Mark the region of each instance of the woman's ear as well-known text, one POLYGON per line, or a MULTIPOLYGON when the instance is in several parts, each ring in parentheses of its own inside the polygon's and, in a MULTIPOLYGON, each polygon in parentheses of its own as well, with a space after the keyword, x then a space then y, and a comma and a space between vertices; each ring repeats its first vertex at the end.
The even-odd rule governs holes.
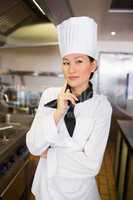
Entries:
POLYGON ((96 71, 97 67, 97 63, 95 59, 91 64, 92 64, 92 70, 91 71, 92 73, 96 71))

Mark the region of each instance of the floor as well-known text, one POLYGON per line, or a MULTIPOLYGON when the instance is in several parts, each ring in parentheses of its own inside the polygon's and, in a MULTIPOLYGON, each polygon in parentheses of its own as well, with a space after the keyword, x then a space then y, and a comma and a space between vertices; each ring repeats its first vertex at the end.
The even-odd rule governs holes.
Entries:
POLYGON ((99 175, 97 176, 97 180, 98 186, 101 196, 102 200, 117 200, 117 197, 115 184, 113 172, 114 162, 113 157, 114 159, 114 148, 115 148, 113 143, 109 143, 107 146, 106 152, 105 153, 103 162, 99 175))
MULTIPOLYGON (((97 177, 97 180, 98 186, 102 200, 117 200, 116 194, 115 183, 113 174, 113 170, 114 160, 113 161, 114 155, 114 151, 115 145, 110 139, 108 144, 106 150, 104 157, 103 163, 99 174, 97 177)), ((34 200, 33 196, 31 194, 30 200, 34 200)))

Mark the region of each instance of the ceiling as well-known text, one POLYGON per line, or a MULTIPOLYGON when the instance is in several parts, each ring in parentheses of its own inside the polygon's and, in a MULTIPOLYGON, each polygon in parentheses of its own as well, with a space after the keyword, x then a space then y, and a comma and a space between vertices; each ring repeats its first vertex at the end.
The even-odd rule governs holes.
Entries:
MULTIPOLYGON (((86 15, 93 17, 97 21, 98 25, 98 32, 99 40, 108 40, 129 41, 133 41, 133 12, 131 13, 124 11, 126 12, 109 12, 111 4, 111 0, 94 0, 89 3, 87 3, 91 1, 84 0, 80 1, 74 0, 70 0, 73 12, 75 16, 86 15), (114 36, 113 37, 110 33, 112 32, 116 32, 116 35, 114 36)), ((133 6, 133 2, 132 0, 132 4, 133 6)), ((127 1, 129 0, 124 0, 127 1)))
MULTIPOLYGON (((0 38, 1 44, 5 44, 5 46, 26 45, 52 45, 57 43, 57 35, 55 25, 59 23, 63 20, 71 16, 89 16, 94 18, 98 24, 98 39, 101 41, 133 41, 133 13, 130 9, 133 5, 133 0, 124 1, 128 3, 126 11, 122 5, 121 10, 118 10, 116 3, 116 10, 111 10, 111 5, 113 5, 111 0, 95 0, 91 1, 87 0, 41 0, 35 0, 38 4, 47 15, 43 15, 41 11, 36 7, 32 0, 4 0, 6 6, 0 7, 0 38), (7 21, 3 21, 3 26, 1 26, 1 20, 2 16, 8 16, 6 17, 7 21), (11 10, 11 5, 16 5, 15 11, 11 10), (5 23, 10 24, 10 28, 5 29, 5 23), (111 35, 110 32, 116 32, 116 35, 111 35), (7 10, 9 2, 11 3, 9 7, 7 10), (6 8, 6 12, 5 13, 4 8, 6 8), (131 5, 129 8, 129 3, 131 5)), ((113 2, 118 2, 118 0, 113 0, 113 2)), ((3 0, 0 0, 3 4, 3 0)))

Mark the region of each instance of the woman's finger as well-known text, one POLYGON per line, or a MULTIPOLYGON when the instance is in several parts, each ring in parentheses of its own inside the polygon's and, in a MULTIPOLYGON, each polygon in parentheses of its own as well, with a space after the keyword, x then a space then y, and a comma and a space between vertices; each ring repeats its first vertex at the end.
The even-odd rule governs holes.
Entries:
POLYGON ((61 90, 62 93, 65 93, 67 85, 67 81, 66 80, 61 90))
POLYGON ((46 158, 47 157, 48 149, 46 149, 41 155, 41 157, 46 158))
POLYGON ((42 153, 41 156, 41 157, 46 158, 47 156, 47 154, 46 153, 42 153))
POLYGON ((74 99, 70 96, 66 96, 65 95, 64 100, 68 100, 66 101, 70 100, 72 103, 73 104, 75 105, 76 103, 74 99))
POLYGON ((75 95, 70 92, 70 89, 67 89, 66 94, 71 95, 77 102, 78 100, 78 99, 75 95))
POLYGON ((42 153, 41 157, 46 158, 47 158, 47 155, 43 155, 42 153))

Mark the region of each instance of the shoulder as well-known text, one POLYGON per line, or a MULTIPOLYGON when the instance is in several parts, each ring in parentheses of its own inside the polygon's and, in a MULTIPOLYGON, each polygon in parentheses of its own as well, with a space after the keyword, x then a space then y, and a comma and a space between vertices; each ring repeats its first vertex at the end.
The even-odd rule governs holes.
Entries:
POLYGON ((61 87, 48 87, 50 88, 46 88, 42 95, 44 96, 47 95, 51 94, 52 96, 57 95, 58 95, 59 91, 60 91, 61 87))
POLYGON ((42 94, 41 99, 43 101, 45 101, 45 103, 51 101, 55 99, 57 99, 59 93, 61 89, 61 87, 50 87, 46 89, 45 90, 42 94))
POLYGON ((104 111, 107 112, 105 111, 112 113, 112 107, 110 101, 109 102, 108 97, 102 94, 95 94, 94 97, 95 100, 94 100, 96 103, 97 111, 104 112, 104 111))

